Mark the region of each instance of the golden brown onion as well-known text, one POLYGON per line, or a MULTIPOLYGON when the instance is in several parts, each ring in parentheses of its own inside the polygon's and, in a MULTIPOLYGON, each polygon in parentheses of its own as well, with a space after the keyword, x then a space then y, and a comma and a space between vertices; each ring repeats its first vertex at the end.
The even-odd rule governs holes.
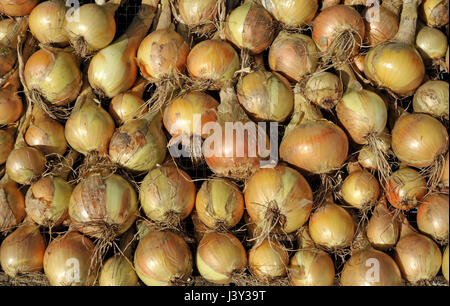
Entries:
POLYGON ((431 236, 431 237, 437 241, 444 241, 448 239, 449 233, 449 196, 444 194, 432 194, 425 197, 418 208, 417 217, 417 224, 420 231, 431 236))
POLYGON ((372 207, 378 199, 380 192, 380 188, 379 184, 377 180, 370 172, 364 170, 362 171, 357 171, 350 173, 348 177, 344 181, 341 188, 341 195, 344 201, 348 204, 356 208, 360 209, 364 209, 368 207, 372 207))
POLYGON ((12 16, 24 16, 30 14, 34 7, 38 4, 39 0, 0 0, 0 12, 7 15, 12 16))
POLYGON ((13 150, 14 146, 14 141, 15 143, 14 137, 11 133, 5 130, 0 130, 0 165, 3 165, 6 161, 11 151, 13 150))
POLYGON ((391 40, 395 36, 397 32, 399 27, 399 23, 398 16, 384 6, 375 6, 366 8, 362 14, 364 18, 365 28, 365 43, 372 47, 384 42, 391 40))
POLYGON ((6 170, 9 177, 16 182, 20 184, 27 185, 31 184, 33 181, 44 173, 46 164, 46 160, 44 156, 40 151, 35 148, 31 147, 21 147, 12 151, 9 156, 6 163, 6 170))
POLYGON ((249 252, 248 257, 248 261, 249 269, 253 276, 262 281, 270 283, 273 280, 287 275, 287 268, 289 261, 289 257, 288 252, 282 244, 275 240, 265 239, 259 244, 253 246, 249 252))
POLYGON ((103 265, 99 277, 99 286, 136 286, 138 283, 138 277, 130 261, 120 254, 117 254, 108 259, 103 265))
POLYGON ((66 20, 66 12, 67 10, 64 2, 59 0, 53 1, 45 1, 38 4, 31 12, 29 18, 29 28, 34 37, 42 44, 56 44, 65 45, 69 42, 69 38, 65 28, 66 20))
POLYGON ((394 247, 398 240, 400 232, 400 225, 393 213, 390 212, 386 205, 385 199, 379 203, 375 208, 369 221, 367 225, 366 230, 367 237, 372 246, 377 249, 384 251, 388 250, 394 247))
POLYGON ((439 118, 443 118, 448 120, 449 116, 449 83, 439 80, 430 80, 425 83, 419 87, 416 91, 414 95, 413 102, 413 106, 414 112, 419 113, 424 113, 432 115, 439 118))
POLYGON ((305 88, 305 96, 308 100, 322 108, 327 109, 331 109, 341 100, 343 92, 343 85, 341 79, 334 74, 329 72, 324 71, 313 74, 306 83, 305 88))
POLYGON ((25 217, 25 203, 24 196, 20 190, 15 182, 11 181, 0 185, 0 232, 7 231, 18 225, 25 217))
POLYGON ((313 20, 318 9, 319 4, 317 0, 293 0, 289 1, 283 0, 263 0, 262 3, 265 8, 279 21, 283 23, 286 27, 291 28, 295 28, 300 27, 307 24, 313 20))
POLYGON ((427 187, 425 178, 417 171, 411 168, 406 167, 395 171, 387 181, 385 186, 386 196, 390 204, 398 209, 409 210, 417 206, 423 197, 427 192, 427 187))
POLYGON ((448 24, 449 20, 449 0, 423 0, 419 10, 420 18, 430 26, 436 27, 440 27, 448 24))

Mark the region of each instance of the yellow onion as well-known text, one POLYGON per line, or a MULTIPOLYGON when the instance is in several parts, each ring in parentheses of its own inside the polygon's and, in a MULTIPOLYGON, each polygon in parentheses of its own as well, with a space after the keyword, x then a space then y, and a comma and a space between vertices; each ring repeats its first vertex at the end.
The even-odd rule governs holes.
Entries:
POLYGON ((51 51, 44 49, 40 49, 31 56, 26 63, 24 70, 24 78, 28 90, 34 90, 41 94, 49 103, 56 105, 66 105, 75 100, 79 93, 82 83, 80 68, 75 55, 64 51, 51 51))
POLYGON ((16 226, 24 219, 25 215, 25 202, 24 197, 22 193, 15 182, 11 181, 0 185, 0 232, 7 231, 16 226))
POLYGON ((25 140, 28 145, 37 148, 46 155, 54 153, 56 154, 63 155, 67 148, 67 143, 65 136, 64 127, 58 122, 52 119, 38 107, 34 106, 30 124, 25 134, 25 140))
POLYGON ((99 173, 92 173, 75 187, 71 195, 69 203, 69 214, 73 222, 81 232, 90 236, 103 239, 111 237, 104 237, 107 235, 117 236, 123 233, 130 228, 136 219, 138 212, 138 199, 135 191, 130 183, 120 176, 112 174, 104 178, 99 173))
POLYGON ((126 92, 117 95, 112 99, 109 105, 109 112, 112 117, 116 123, 120 125, 127 121, 140 117, 148 111, 148 108, 145 104, 145 102, 142 98, 131 92, 126 92))
POLYGON ((438 60, 444 57, 446 53, 448 45, 447 38, 444 33, 437 29, 427 26, 423 26, 418 32, 416 38, 415 45, 421 54, 425 61, 438 60))
POLYGON ((380 188, 379 184, 377 180, 370 172, 364 170, 362 171, 357 171, 350 173, 344 181, 341 188, 341 195, 344 201, 348 204, 359 209, 363 209, 368 207, 372 207, 378 199, 380 192, 380 188))
POLYGON ((350 214, 343 208, 333 203, 329 202, 323 206, 318 208, 311 216, 309 222, 309 230, 311 237, 316 244, 331 249, 345 248, 351 244, 355 231, 355 224, 350 214))
POLYGON ((399 23, 398 16, 384 6, 375 6, 366 8, 362 14, 364 18, 365 28, 365 40, 366 44, 372 47, 387 41, 391 40, 395 36, 397 32, 399 27, 399 23))
POLYGON ((449 20, 449 0, 423 0, 419 10, 420 18, 430 26, 436 27, 440 27, 448 24, 449 20))
POLYGON ((94 258, 95 254, 95 246, 91 240, 77 232, 71 231, 64 235, 60 236, 52 241, 46 249, 44 259, 44 272, 52 286, 90 286, 94 284, 96 277, 96 273, 99 262, 94 258))
POLYGON ((5 125, 13 123, 19 119, 23 112, 23 105, 22 101, 20 97, 16 91, 9 88, 0 88, 0 125, 5 125))
POLYGON ((208 227, 212 229, 223 227, 227 229, 234 227, 242 218, 244 211, 244 199, 242 194, 238 187, 230 181, 226 179, 218 179, 205 180, 198 192, 196 198, 195 207, 199 220, 208 227))
POLYGON ((12 277, 25 273, 40 272, 43 267, 43 262, 46 245, 44 238, 41 234, 37 225, 32 223, 25 223, 5 238, 0 247, 0 261, 2 269, 7 274, 12 277))
POLYGON ((247 254, 241 242, 233 235, 229 233, 220 233, 213 232, 209 233, 206 233, 198 246, 196 256, 196 262, 198 270, 203 278, 210 282, 217 284, 228 284, 233 282, 233 277, 235 273, 242 273, 247 268, 247 254))
POLYGON ((388 209, 385 200, 380 202, 377 204, 367 225, 366 230, 367 237, 372 246, 377 249, 384 251, 388 250, 394 247, 398 240, 400 232, 400 225, 396 218, 388 209))
POLYGON ((44 173, 46 164, 46 160, 44 156, 40 151, 35 148, 31 147, 22 147, 13 150, 10 154, 7 160, 6 165, 6 170, 9 177, 14 181, 20 184, 27 185, 31 184, 33 181, 44 173))
POLYGON ((264 239, 260 244, 254 245, 249 252, 248 257, 248 261, 249 269, 253 276, 262 281, 269 282, 276 278, 285 277, 287 274, 287 268, 289 261, 289 256, 287 250, 282 244, 275 240, 264 239))
POLYGON ((297 251, 290 261, 289 270, 289 277, 291 285, 296 286, 331 286, 334 284, 335 270, 333 261, 327 253, 318 249, 312 250, 301 250, 297 251))
POLYGON ((35 7, 31 12, 29 18, 29 28, 34 37, 41 43, 46 44, 51 44, 66 45, 69 41, 68 35, 65 29, 66 20, 66 7, 64 2, 60 0, 51 0, 42 2, 35 7))
POLYGON ((125 257, 120 254, 117 254, 108 259, 103 265, 100 272, 99 279, 99 286, 136 286, 138 283, 138 277, 131 263, 125 257))
POLYGON ((314 72, 317 68, 319 56, 317 48, 313 40, 309 36, 297 33, 290 33, 283 31, 277 35, 270 48, 268 58, 269 65, 272 70, 281 73, 289 79, 297 82, 301 80, 303 76, 314 72))
POLYGON ((238 54, 230 44, 224 41, 213 39, 215 40, 206 40, 199 43, 193 47, 188 56, 187 61, 187 68, 191 76, 196 80, 211 83, 208 89, 216 90, 221 88, 225 83, 233 78, 235 73, 240 67, 240 60, 238 54))
POLYGON ((343 85, 341 79, 334 74, 329 72, 324 71, 313 74, 308 80, 305 85, 305 97, 311 102, 317 105, 322 108, 327 109, 331 109, 341 100, 343 92, 343 85))
MULTIPOLYGON (((213 97, 206 93, 197 91, 191 91, 172 100, 164 110, 164 126, 171 135, 175 137, 183 134, 188 136, 192 136, 198 131, 202 133, 203 126, 209 122, 217 122, 217 108, 219 104, 213 97), (195 115, 200 116, 201 125, 200 127, 195 125, 195 115)), ((202 134, 203 138, 207 136, 207 134, 202 134)))
POLYGON ((14 137, 11 133, 5 130, 0 130, 0 165, 3 165, 6 161, 11 151, 13 150, 14 146, 14 141, 15 143, 14 137))
POLYGON ((446 152, 448 148, 449 140, 447 131, 441 122, 429 115, 428 114, 405 114, 396 120, 392 133, 392 149, 399 160, 413 167, 426 167, 431 165, 438 157, 446 152))
POLYGON ((191 252, 186 242, 180 237, 174 233, 169 231, 151 231, 140 241, 136 250, 134 257, 134 263, 137 275, 147 286, 168 286, 175 285, 179 282, 186 281, 190 278, 193 268, 193 260, 191 252))
MULTIPOLYGON (((358 161, 360 165, 367 169, 372 170, 378 170, 378 158, 373 151, 373 149, 368 145, 364 145, 358 153, 358 161)), ((384 132, 377 136, 377 146, 381 151, 387 153, 391 146, 391 136, 387 129, 385 129, 384 132)))
POLYGON ((444 167, 442 169, 442 174, 440 179, 440 183, 445 187, 448 188, 449 186, 449 153, 448 151, 446 155, 444 167))
POLYGON ((194 208, 196 192, 195 186, 192 180, 186 172, 174 166, 169 165, 158 167, 149 172, 142 182, 140 188, 140 199, 142 208, 147 217, 158 222, 170 222, 175 216, 176 221, 181 221, 188 217, 194 208))
POLYGON ((417 171, 411 168, 405 167, 394 172, 388 180, 387 180, 385 188, 386 192, 386 196, 390 204, 398 209, 409 210, 417 206, 427 192, 427 186, 425 178, 417 171))
POLYGON ((218 12, 218 2, 215 0, 178 0, 178 8, 180 17, 184 23, 189 27, 203 26, 205 30, 210 29, 214 29, 214 21, 218 12))
POLYGON ((273 168, 262 168, 257 170, 247 183, 245 190, 245 200, 246 210, 252 220, 265 235, 269 234, 271 230, 280 231, 286 233, 291 233, 298 229, 306 223, 310 215, 313 203, 312 190, 305 178, 300 173, 293 169, 282 165, 279 165, 273 168))
POLYGON ((100 104, 95 101, 93 93, 89 90, 82 93, 77 100, 77 102, 70 116, 65 125, 65 137, 70 146, 79 152, 85 155, 92 151, 95 151, 101 154, 106 154, 108 151, 108 146, 111 138, 114 132, 115 125, 113 120, 109 114, 102 108, 100 104))
POLYGON ((414 112, 419 113, 424 113, 432 115, 439 118, 444 118, 448 120, 449 116, 449 83, 439 80, 430 80, 425 83, 418 88, 414 94, 413 103, 414 112))
POLYGON ((275 35, 275 32, 273 19, 269 12, 259 3, 253 0, 246 0, 243 4, 231 11, 226 20, 225 27, 225 34, 228 40, 241 49, 249 50, 253 54, 259 54, 269 47, 273 40, 275 35))
POLYGON ((9 16, 24 16, 30 14, 30 13, 40 0, 0 0, 0 12, 9 16))
POLYGON ((442 272, 444 276, 448 283, 449 281, 449 247, 447 244, 447 246, 445 249, 442 260, 442 272))
POLYGON ((282 122, 286 120, 293 110, 294 96, 289 81, 279 74, 265 71, 257 71, 248 74, 238 80, 236 89, 239 102, 246 111, 251 116, 257 120, 262 121, 273 121, 282 122))
POLYGON ((167 142, 166 137, 162 131, 162 119, 160 114, 154 114, 141 119, 137 119, 126 122, 116 130, 111 139, 109 146, 109 155, 113 161, 125 168, 135 171, 147 171, 154 168, 158 164, 162 163, 166 155, 166 150, 167 142))
POLYGON ((317 0, 294 0, 290 1, 282 0, 263 0, 262 3, 265 8, 279 21, 289 28, 295 28, 303 26, 309 23, 314 18, 319 6, 317 0))
POLYGON ((25 197, 25 207, 27 214, 33 221, 42 226, 47 227, 52 227, 60 225, 68 216, 68 207, 72 191, 72 187, 64 179, 57 177, 52 177, 48 176, 41 179, 31 185, 25 197))
POLYGON ((444 194, 431 194, 423 199, 418 209, 417 216, 417 224, 420 231, 429 235, 437 241, 444 241, 448 239, 449 233, 449 196, 444 194))

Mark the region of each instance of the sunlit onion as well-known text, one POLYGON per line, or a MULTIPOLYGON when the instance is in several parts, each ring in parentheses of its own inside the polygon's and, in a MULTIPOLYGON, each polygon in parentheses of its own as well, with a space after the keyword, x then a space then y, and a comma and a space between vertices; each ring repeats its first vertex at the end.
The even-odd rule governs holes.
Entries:
POLYGON ((427 187, 425 178, 420 173, 413 169, 407 167, 395 171, 387 181, 385 186, 386 196, 390 204, 397 208, 405 210, 409 210, 417 206, 427 191, 427 187))
POLYGON ((65 29, 66 19, 66 7, 63 1, 58 0, 56 1, 44 1, 37 5, 31 12, 29 19, 29 28, 34 37, 41 43, 46 44, 55 44, 66 45, 69 41, 68 35, 65 29))
POLYGON ((362 15, 364 16, 365 30, 365 42, 370 46, 375 46, 379 44, 390 40, 394 37, 398 30, 399 24, 398 16, 384 6, 374 6, 372 7, 366 8, 362 15))
POLYGON ((15 182, 7 182, 7 183, 0 185, 0 232, 7 231, 13 228, 19 224, 23 220, 25 216, 25 203, 24 196, 20 190, 15 182))
POLYGON ((306 83, 305 88, 305 96, 308 100, 322 108, 327 109, 331 109, 341 100, 343 92, 343 85, 341 80, 339 77, 332 73, 324 71, 316 73, 311 76, 306 83))
POLYGON ((120 254, 111 257, 104 263, 100 272, 99 279, 99 286, 136 286, 138 283, 138 277, 132 265, 125 257, 120 254))
POLYGON ((31 184, 37 178, 44 173, 46 164, 46 160, 43 154, 35 148, 31 147, 22 147, 13 150, 10 154, 7 160, 6 165, 6 170, 9 177, 16 182, 20 184, 27 185, 31 184))
POLYGON ((10 16, 24 16, 30 14, 30 13, 40 0, 0 0, 0 12, 10 16))
POLYGON ((417 217, 417 224, 420 231, 431 236, 434 239, 438 241, 443 241, 448 238, 449 234, 449 196, 444 194, 433 194, 424 198, 418 208, 417 217))
POLYGON ((344 201, 348 204, 359 209, 362 209, 373 206, 377 200, 380 193, 380 188, 379 184, 377 180, 370 172, 366 171, 356 171, 350 174, 344 181, 341 188, 341 195, 344 201))
POLYGON ((148 107, 145 105, 145 101, 141 98, 132 93, 126 92, 114 97, 111 101, 109 107, 109 112, 117 124, 121 124, 120 125, 129 120, 136 119, 144 114, 148 111, 148 107))
POLYGON ((414 112, 419 113, 426 113, 434 116, 440 118, 449 119, 449 83, 439 80, 430 80, 425 83, 418 88, 414 94, 413 103, 414 112))
POLYGON ((367 237, 372 246, 377 249, 384 251, 388 250, 394 247, 398 240, 400 232, 400 225, 395 217, 393 213, 390 212, 386 206, 385 201, 384 203, 380 201, 380 202, 375 208, 369 221, 367 225, 366 230, 367 237))
POLYGON ((436 27, 440 27, 448 24, 449 20, 449 0, 423 0, 420 7, 419 12, 421 19, 425 22, 430 26, 436 27))
POLYGON ((4 130, 0 130, 0 165, 3 165, 6 161, 11 151, 13 150, 14 146, 14 136, 9 133, 10 132, 4 130))
POLYGON ((263 5, 277 20, 281 22, 287 27, 292 28, 296 28, 307 24, 313 20, 318 9, 318 0, 295 0, 291 1, 279 0, 264 0, 261 1, 263 5))
POLYGON ((279 242, 266 239, 261 244, 253 246, 249 252, 248 257, 248 261, 249 269, 253 276, 262 281, 269 282, 274 279, 286 276, 287 272, 287 268, 289 261, 289 256, 285 247, 279 242))
POLYGON ((419 30, 417 34, 415 43, 417 48, 421 54, 425 61, 438 60, 444 57, 448 47, 447 38, 444 33, 437 29, 425 26, 419 30))

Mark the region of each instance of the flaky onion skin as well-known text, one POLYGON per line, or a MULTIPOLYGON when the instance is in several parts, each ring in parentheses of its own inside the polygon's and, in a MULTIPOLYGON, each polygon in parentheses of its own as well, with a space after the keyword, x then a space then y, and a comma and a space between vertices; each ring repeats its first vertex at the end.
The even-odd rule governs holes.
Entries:
POLYGON ((290 261, 289 270, 289 277, 291 285, 296 286, 333 286, 335 278, 335 269, 334 264, 330 256, 325 252, 318 249, 312 250, 301 250, 297 251, 290 261))
POLYGON ((420 231, 431 236, 434 240, 439 241, 444 241, 448 239, 449 233, 449 196, 444 194, 432 194, 427 196, 422 200, 417 213, 417 224, 420 231))
POLYGON ((6 14, 6 15, 15 17, 20 16, 24 16, 30 14, 34 7, 38 4, 39 0, 0 0, 0 12, 6 14))
POLYGON ((283 23, 284 26, 288 28, 295 28, 303 26, 307 24, 313 20, 318 9, 319 5, 317 0, 262 0, 262 4, 274 17, 274 18, 283 23))
POLYGON ((40 176, 44 173, 46 165, 46 160, 44 156, 40 151, 35 148, 31 147, 22 147, 13 150, 10 154, 6 163, 6 170, 9 177, 16 182, 23 185, 29 185, 40 176))
POLYGON ((398 16, 384 6, 378 6, 374 7, 366 8, 362 14, 364 16, 365 30, 365 42, 370 46, 375 46, 379 44, 390 40, 394 37, 398 30, 399 26, 399 20, 398 16))
POLYGON ((133 266, 128 259, 120 254, 116 254, 110 258, 104 263, 100 272, 99 279, 99 286, 138 286, 138 277, 135 271, 133 266))
POLYGON ((423 21, 427 23, 429 26, 436 27, 440 27, 448 24, 449 20, 449 0, 424 0, 419 8, 419 15, 423 21))
POLYGON ((24 219, 26 213, 25 210, 25 203, 24 196, 18 187, 16 183, 11 181, 4 184, 0 185, 0 232, 7 231, 14 228, 16 226, 24 219))
POLYGON ((289 256, 285 247, 280 243, 274 240, 265 239, 261 244, 254 245, 249 252, 248 257, 249 270, 256 278, 264 282, 269 282, 274 279, 286 276, 287 272, 287 268, 289 261, 289 256))
POLYGON ((427 192, 427 186, 425 178, 417 171, 409 167, 405 167, 394 172, 387 180, 385 186, 386 196, 390 204, 398 209, 409 210, 417 206, 423 197, 427 192))
POLYGON ((348 204, 358 209, 362 209, 373 206, 373 205, 378 199, 380 192, 380 186, 377 180, 370 172, 366 171, 356 171, 350 174, 344 181, 341 188, 341 195, 344 201, 348 204))

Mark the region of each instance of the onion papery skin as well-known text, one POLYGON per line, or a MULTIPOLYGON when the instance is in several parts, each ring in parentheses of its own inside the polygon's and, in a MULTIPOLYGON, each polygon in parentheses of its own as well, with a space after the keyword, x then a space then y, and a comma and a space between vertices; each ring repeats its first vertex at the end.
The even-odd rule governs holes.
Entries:
POLYGON ((430 80, 425 83, 419 87, 416 91, 414 95, 413 102, 413 106, 414 112, 419 113, 425 113, 439 118, 443 118, 448 120, 449 116, 449 83, 439 80, 430 80))
POLYGON ((117 163, 123 167, 136 172, 148 171, 154 168, 157 164, 161 164, 164 160, 166 156, 166 152, 167 140, 162 131, 161 115, 159 115, 150 122, 145 119, 139 119, 128 121, 116 130, 111 139, 109 146, 109 155, 113 161, 117 163))
POLYGON ((11 151, 13 150, 14 146, 15 139, 14 138, 11 134, 4 130, 0 130, 0 165, 3 165, 6 161, 11 151))
POLYGON ((273 40, 275 35, 273 18, 259 2, 250 0, 243 3, 243 4, 231 11, 226 20, 225 27, 225 34, 228 40, 239 48, 248 50, 253 54, 259 54, 269 47, 273 40))
POLYGON ((301 250, 297 251, 290 261, 289 270, 289 277, 291 285, 296 286, 333 286, 335 277, 335 269, 333 261, 327 253, 321 250, 316 249, 314 250, 301 250))
POLYGON ((359 251, 352 255, 350 259, 346 262, 341 274, 340 283, 344 286, 402 286, 402 278, 400 270, 395 261, 391 257, 384 253, 374 249, 370 248, 360 251, 359 251))
POLYGON ((52 286, 92 286, 95 281, 98 262, 92 258, 95 256, 95 245, 90 239, 77 232, 72 231, 53 240, 46 249, 44 259, 44 272, 52 286), (74 273, 75 268, 78 273, 74 273))
POLYGON ((218 11, 218 6, 216 0, 179 0, 178 5, 179 13, 181 18, 186 25, 190 27, 201 26, 205 26, 205 30, 208 29, 214 29, 214 19, 216 18, 218 11))
POLYGON ((31 223, 22 225, 4 239, 0 247, 0 261, 3 271, 12 278, 24 273, 40 272, 43 267, 43 261, 46 244, 44 238, 39 231, 39 227, 34 224, 31 223))
POLYGON ((396 246, 394 254, 394 258, 403 275, 403 278, 413 284, 416 284, 422 281, 430 280, 436 276, 440 269, 442 261, 442 255, 440 249, 433 240, 423 235, 415 233, 412 233, 400 239, 396 246))
POLYGON ((134 260, 137 275, 147 286, 170 286, 176 284, 177 281, 187 281, 191 275, 193 268, 193 258, 190 250, 186 242, 176 234, 169 231, 155 231, 149 233, 140 241, 135 253, 134 260))
POLYGON ((160 29, 153 32, 143 39, 137 51, 137 61, 141 72, 144 77, 150 80, 160 80, 164 78, 172 77, 177 73, 184 73, 186 66, 186 61, 190 50, 188 45, 182 36, 173 30, 169 29, 160 29))
POLYGON ((418 13, 422 20, 430 26, 435 27, 440 27, 448 24, 449 20, 449 0, 424 0, 419 8, 418 13))
POLYGON ((244 213, 244 198, 238 187, 230 181, 226 179, 211 179, 204 182, 197 194, 195 205, 196 210, 199 220, 209 228, 214 229, 218 226, 223 226, 227 228, 232 228, 241 220, 244 213))
POLYGON ((158 222, 167 222, 171 214, 175 214, 179 217, 180 221, 188 217, 194 208, 196 193, 195 185, 189 175, 184 171, 173 166, 162 166, 156 168, 149 172, 142 182, 140 188, 140 199, 142 208, 147 217, 158 222))
POLYGON ((294 96, 289 81, 279 74, 263 71, 258 71, 250 73, 239 79, 236 89, 239 102, 246 111, 252 117, 259 121, 272 121, 281 122, 285 121, 292 112, 294 104, 294 96))
POLYGON ((262 281, 269 282, 274 279, 286 276, 287 274, 287 268, 289 261, 289 256, 285 247, 279 242, 266 239, 261 244, 253 246, 249 252, 248 257, 248 261, 249 269, 253 276, 262 281))
POLYGON ((99 279, 99 286, 138 286, 138 277, 132 265, 124 256, 120 255, 115 255, 110 258, 104 263, 100 272, 99 279))
POLYGON ((7 89, 0 89, 0 125, 6 125, 11 124, 17 121, 21 116, 23 112, 23 104, 21 99, 17 92, 13 92, 7 89))
POLYGON ((372 47, 390 40, 394 38, 399 28, 399 20, 398 16, 388 9, 382 6, 375 7, 366 8, 362 14, 364 16, 365 30, 365 40, 366 44, 372 47))
POLYGON ((297 33, 290 33, 283 31, 278 34, 270 47, 268 56, 269 65, 272 70, 280 73, 292 81, 299 82, 303 76, 314 72, 317 68, 319 56, 317 48, 313 40, 308 36, 297 33))
POLYGON ((106 231, 113 227, 114 234, 118 236, 130 228, 136 219, 138 212, 138 201, 136 193, 134 189, 130 183, 120 176, 113 174, 105 178, 97 173, 92 173, 75 187, 71 195, 69 205, 69 215, 73 223, 77 223, 82 226, 78 229, 83 233, 93 237, 102 239, 106 231))
POLYGON ((174 137, 182 135, 192 136, 197 130, 201 133, 203 138, 209 135, 202 133, 203 126, 209 122, 216 122, 218 118, 217 113, 217 107, 219 106, 219 102, 207 93, 194 91, 185 94, 172 100, 164 111, 164 125, 168 132, 174 137), (201 123, 201 127, 196 126, 194 118, 195 115, 200 116, 201 123))
POLYGON ((400 231, 400 224, 391 212, 384 206, 377 205, 367 225, 366 230, 367 237, 369 241, 373 247, 379 250, 385 251, 390 249, 394 247, 399 239, 400 231))
POLYGON ((262 4, 274 17, 274 18, 283 23, 286 27, 291 28, 295 28, 303 26, 311 22, 314 18, 318 9, 318 0, 295 0, 291 1, 281 0, 262 0, 262 4))
POLYGON ((447 244, 447 248, 446 246, 443 256, 442 267, 442 272, 444 276, 448 283, 449 281, 449 247, 447 244))
POLYGON ((397 208, 405 210, 410 210, 418 205, 427 192, 427 186, 425 178, 421 176, 421 174, 414 169, 406 167, 395 171, 387 181, 385 187, 387 199, 391 205, 397 208))
POLYGON ((258 227, 262 227, 266 220, 269 212, 273 210, 277 210, 283 222, 277 225, 276 229, 286 233, 291 233, 298 229, 306 223, 312 211, 313 199, 312 191, 310 186, 306 180, 300 173, 293 169, 285 166, 280 165, 273 168, 260 168, 248 181, 244 192, 246 209, 251 219, 258 227))
POLYGON ((24 196, 20 190, 15 182, 9 182, 4 184, 0 185, 0 232, 6 231, 16 226, 24 219, 25 215, 25 201, 24 196))
POLYGON ((65 29, 66 19, 66 7, 62 1, 45 1, 38 4, 31 12, 29 18, 29 28, 34 37, 42 44, 50 44, 67 45, 69 41, 68 35, 65 29))
POLYGON ((432 194, 427 196, 422 200, 417 213, 417 224, 420 231, 431 236, 434 240, 439 241, 445 241, 445 239, 448 239, 449 233, 449 196, 444 194, 432 194))
POLYGON ((0 12, 9 16, 15 17, 29 15, 33 8, 38 4, 39 0, 0 0, 0 12))
POLYGON ((25 202, 25 207, 27 214, 33 221, 42 226, 47 227, 52 227, 60 225, 68 216, 68 208, 72 190, 71 185, 61 178, 57 177, 44 177, 31 185, 26 195, 25 202))
POLYGON ((355 231, 355 224, 350 214, 343 208, 333 203, 327 203, 326 205, 319 208, 311 215, 309 222, 309 230, 311 237, 316 244, 331 249, 343 248, 349 246, 352 242, 355 231))
POLYGON ((15 149, 11 152, 6 163, 6 170, 9 177, 14 181, 18 183, 23 185, 27 185, 31 184, 34 180, 44 173, 46 165, 46 160, 44 156, 41 152, 36 149, 32 147, 20 147, 22 148, 15 149))
POLYGON ((357 171, 350 174, 344 181, 341 188, 341 195, 345 202, 350 205, 358 209, 362 209, 373 206, 376 201, 377 201, 380 194, 380 186, 377 180, 370 172, 366 171, 357 171))
POLYGON ((223 87, 225 83, 233 78, 235 73, 240 67, 240 60, 238 54, 230 44, 224 41, 218 40, 205 40, 194 46, 190 52, 187 59, 187 68, 190 75, 199 82, 208 82, 212 84, 207 89, 213 90, 217 90, 223 87))
POLYGON ((56 105, 66 105, 75 100, 78 95, 82 85, 82 81, 81 72, 76 58, 73 54, 63 51, 52 52, 45 49, 40 49, 34 53, 28 60, 25 65, 24 72, 24 77, 26 85, 29 90, 36 90, 50 103, 56 105))
POLYGON ((447 151, 449 142, 447 131, 440 121, 427 114, 407 114, 399 118, 395 123, 392 133, 392 148, 398 159, 410 166, 415 167, 426 167, 431 165, 437 159, 439 155, 443 154, 447 151))
POLYGON ((342 82, 339 77, 334 74, 329 72, 324 71, 313 74, 306 83, 305 88, 305 97, 311 102, 317 105, 322 108, 327 109, 331 109, 341 100, 343 93, 343 86, 342 82))
POLYGON ((233 235, 229 233, 220 233, 212 232, 210 233, 206 233, 198 246, 196 256, 196 263, 198 270, 203 278, 215 284, 228 284, 233 281, 233 273, 244 271, 247 266, 247 255, 243 246, 239 240, 233 235))
POLYGON ((416 47, 421 54, 425 62, 429 62, 433 60, 438 60, 444 57, 446 53, 448 45, 447 38, 444 33, 437 29, 425 26, 419 30, 416 36, 416 47))
POLYGON ((298 126, 282 140, 280 147, 280 155, 281 159, 299 168, 315 174, 324 174, 341 168, 347 158, 349 145, 347 136, 343 130, 332 122, 325 120, 304 123, 298 126))

